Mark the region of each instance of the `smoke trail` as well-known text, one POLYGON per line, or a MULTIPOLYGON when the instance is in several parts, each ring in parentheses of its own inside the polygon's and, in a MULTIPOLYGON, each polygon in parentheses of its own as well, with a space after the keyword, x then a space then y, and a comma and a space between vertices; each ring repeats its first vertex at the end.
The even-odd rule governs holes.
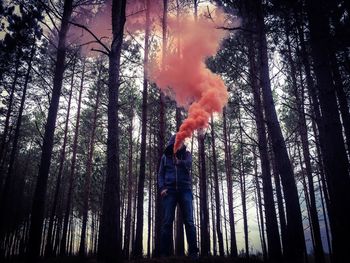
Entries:
MULTIPOLYGON (((213 73, 205 66, 205 59, 216 54, 225 35, 225 31, 217 29, 217 25, 211 20, 202 16, 196 20, 190 17, 183 17, 179 23, 172 18, 169 19, 169 30, 175 33, 174 38, 180 38, 181 43, 180 48, 177 52, 168 53, 164 59, 164 65, 160 68, 155 67, 150 70, 150 77, 157 85, 161 89, 176 100, 177 104, 188 109, 188 117, 185 119, 176 135, 176 139, 174 147, 174 153, 178 150, 185 138, 190 137, 196 129, 205 128, 208 126, 209 119, 212 113, 221 112, 228 99, 227 89, 222 79, 218 75, 213 73)), ((224 14, 220 11, 216 11, 216 21, 223 20, 224 14)), ((161 56, 159 55, 156 63, 159 64, 161 56)))

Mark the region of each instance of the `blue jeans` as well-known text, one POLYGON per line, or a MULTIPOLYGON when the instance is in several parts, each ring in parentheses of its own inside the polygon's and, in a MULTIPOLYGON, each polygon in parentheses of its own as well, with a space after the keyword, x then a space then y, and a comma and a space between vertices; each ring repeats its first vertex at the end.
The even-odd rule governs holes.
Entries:
POLYGON ((179 204, 185 226, 187 241, 189 249, 188 250, 189 254, 198 252, 196 236, 196 229, 194 224, 193 215, 193 207, 192 203, 193 197, 191 189, 168 189, 167 195, 163 197, 162 196, 163 218, 161 230, 161 254, 164 256, 168 256, 170 251, 170 245, 171 233, 174 219, 175 215, 175 211, 177 203, 179 204))

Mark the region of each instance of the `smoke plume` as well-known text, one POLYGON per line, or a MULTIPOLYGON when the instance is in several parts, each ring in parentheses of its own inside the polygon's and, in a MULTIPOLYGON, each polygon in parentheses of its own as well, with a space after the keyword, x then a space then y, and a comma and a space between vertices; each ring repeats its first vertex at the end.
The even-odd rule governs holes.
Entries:
MULTIPOLYGON (((169 30, 176 43, 178 38, 180 43, 177 51, 167 53, 163 60, 164 64, 150 70, 150 79, 156 83, 159 88, 174 99, 178 105, 188 109, 188 115, 180 127, 176 135, 176 139, 174 147, 174 153, 178 150, 184 140, 192 135, 196 129, 207 128, 210 116, 214 113, 220 113, 227 102, 228 98, 227 88, 220 76, 210 71, 206 66, 205 61, 207 58, 216 54, 225 35, 225 31, 217 29, 217 23, 225 17, 223 13, 218 10, 215 14, 215 22, 207 17, 200 16, 197 20, 190 16, 184 17, 179 21, 174 18, 169 17, 169 30)), ((155 64, 160 65, 162 60, 160 53, 155 64)))
MULTIPOLYGON (((225 25, 226 14, 219 9, 210 12, 207 6, 204 12, 200 12, 197 20, 191 14, 192 10, 185 10, 178 18, 169 11, 167 29, 170 44, 167 48, 167 53, 163 59, 161 49, 154 60, 148 64, 148 78, 155 83, 166 94, 175 100, 178 106, 183 107, 188 111, 188 115, 177 132, 174 153, 179 148, 184 140, 192 135, 195 129, 207 128, 210 116, 214 113, 220 113, 227 102, 228 98, 227 88, 219 75, 213 73, 206 67, 205 60, 216 54, 222 41, 226 35, 225 31, 218 29, 218 25, 225 25)), ((75 20, 86 25, 101 41, 107 45, 111 42, 111 0, 107 0, 91 17, 91 10, 81 10, 75 20), (90 11, 90 16, 86 14, 90 11)), ((125 33, 142 33, 145 27, 145 18, 146 0, 134 0, 127 2, 125 33)), ((149 5, 152 28, 156 35, 161 35, 162 26, 158 23, 162 20, 163 5, 161 0, 151 0, 149 5)), ((94 42, 94 38, 90 34, 79 28, 73 28, 71 32, 73 36, 78 37, 77 43, 93 43, 85 47, 92 48, 99 49, 94 42), (77 34, 77 30, 81 30, 81 35, 77 34)))

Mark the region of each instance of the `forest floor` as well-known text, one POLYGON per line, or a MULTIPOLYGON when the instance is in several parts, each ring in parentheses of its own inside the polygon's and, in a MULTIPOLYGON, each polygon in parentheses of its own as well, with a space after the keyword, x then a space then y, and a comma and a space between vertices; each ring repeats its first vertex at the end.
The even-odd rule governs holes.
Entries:
MULTIPOLYGON (((191 263, 195 262, 200 263, 227 263, 231 262, 238 263, 262 263, 263 261, 259 259, 255 258, 245 259, 247 258, 237 258, 233 260, 231 259, 233 258, 214 256, 208 257, 199 257, 199 259, 195 261, 188 257, 166 257, 148 259, 146 258, 134 260, 126 261, 125 260, 122 262, 129 263, 191 263)), ((99 263, 95 258, 88 258, 82 259, 78 257, 57 257, 59 258, 46 259, 42 259, 37 261, 37 263, 99 263)), ((13 259, 8 261, 3 262, 21 263, 25 263, 25 260, 19 260, 13 259)))
POLYGON ((236 258, 234 261, 232 258, 215 256, 212 256, 208 257, 199 257, 199 259, 195 261, 188 257, 174 257, 147 259, 131 260, 130 263, 164 263, 162 262, 169 263, 191 263, 195 262, 202 263, 226 263, 230 262, 241 263, 259 263, 264 262, 259 259, 251 258, 252 259, 240 258, 236 258))

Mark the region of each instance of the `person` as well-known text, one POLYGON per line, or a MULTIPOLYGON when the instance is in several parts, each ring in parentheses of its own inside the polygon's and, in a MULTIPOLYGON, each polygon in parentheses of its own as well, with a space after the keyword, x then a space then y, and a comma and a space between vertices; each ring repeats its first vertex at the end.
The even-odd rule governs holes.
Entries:
POLYGON ((192 203, 193 199, 192 188, 192 180, 190 172, 192 165, 192 157, 190 152, 186 150, 186 146, 182 144, 179 150, 174 154, 173 149, 175 141, 175 135, 172 135, 167 145, 161 158, 158 176, 158 186, 161 197, 161 201, 164 213, 161 229, 161 256, 170 256, 170 243, 172 227, 174 219, 176 205, 179 204, 185 226, 188 248, 188 255, 193 259, 198 259, 198 252, 196 236, 196 229, 193 218, 193 207, 192 203))

